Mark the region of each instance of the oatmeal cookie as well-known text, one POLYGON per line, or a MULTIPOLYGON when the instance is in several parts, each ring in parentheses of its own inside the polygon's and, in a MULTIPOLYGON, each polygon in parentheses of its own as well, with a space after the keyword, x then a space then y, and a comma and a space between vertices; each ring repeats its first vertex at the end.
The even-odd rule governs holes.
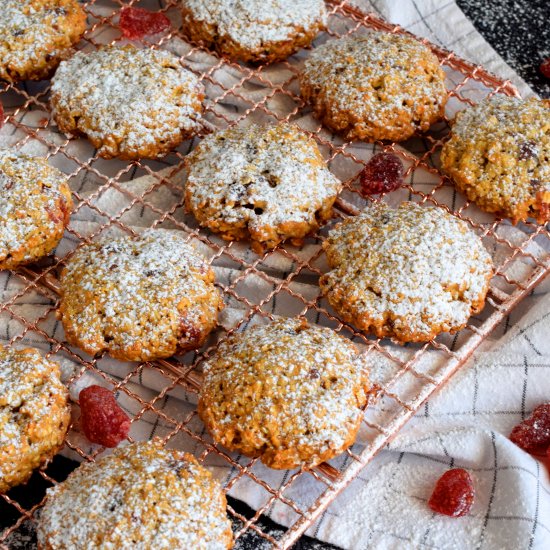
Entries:
POLYGON ((52 81, 51 103, 56 121, 61 132, 86 135, 98 150, 98 154, 105 158, 117 157, 122 159, 153 158, 164 155, 200 129, 204 95, 203 87, 195 75, 182 67, 177 57, 170 52, 150 49, 138 49, 132 46, 108 46, 89 53, 79 52, 69 59, 61 63, 52 81))
POLYGON ((0 150, 0 269, 13 269, 20 265, 32 262, 50 253, 57 245, 61 239, 65 228, 68 224, 73 204, 67 178, 63 173, 48 164, 45 159, 32 157, 10 150, 0 150))
POLYGON ((229 128, 206 137, 186 159, 188 177, 185 193, 186 206, 195 216, 201 225, 221 234, 224 239, 231 240, 251 238, 253 249, 259 252, 266 248, 273 248, 286 238, 297 244, 307 235, 315 231, 331 217, 333 204, 342 184, 328 169, 314 140, 293 125, 282 124, 275 126, 262 127, 254 125, 243 128, 229 128))
POLYGON ((306 102, 310 103, 317 117, 328 127, 343 134, 348 140, 357 139, 368 141, 384 140, 399 141, 406 140, 416 132, 423 132, 443 116, 447 95, 444 83, 444 74, 435 55, 424 45, 411 37, 387 33, 372 33, 367 35, 330 41, 316 49, 306 63, 300 78, 301 95, 306 102))
POLYGON ((86 28, 86 15, 76 0, 3 0, 0 9, 0 78, 11 82, 23 80, 37 80, 48 78, 62 60, 68 58, 72 52, 72 46, 79 41, 86 28))
POLYGON ((13 487, 27 481, 34 470, 46 464, 61 448, 70 422, 70 407, 68 403, 68 391, 61 381, 59 366, 54 362, 46 360, 37 350, 31 348, 17 350, 0 345, 0 493, 4 493, 13 487))
POLYGON ((259 456, 266 465, 279 469, 314 466, 339 454, 353 444, 362 418, 369 386, 367 369, 355 346, 349 341, 328 328, 308 324, 304 319, 279 319, 266 326, 255 326, 243 332, 231 335, 203 366, 204 378, 198 405, 199 414, 215 441, 230 449, 251 457, 259 456))
POLYGON ((218 311, 222 309, 223 302, 219 292, 214 286, 214 273, 205 260, 180 234, 162 230, 146 230, 138 239, 127 236, 83 245, 67 262, 60 276, 61 294, 58 316, 62 321, 67 340, 93 356, 105 350, 118 360, 143 361, 168 357, 177 353, 200 347, 216 324, 218 311))
POLYGON ((283 60, 301 48, 309 46, 317 34, 326 27, 327 15, 324 0, 182 0, 182 27, 185 34, 192 40, 214 49, 220 54, 239 61, 268 63, 283 60))
POLYGON ((470 316, 482 310, 493 270, 492 261, 478 236, 468 228, 466 223, 440 208, 424 207, 412 202, 404 202, 395 210, 384 204, 374 204, 357 216, 346 220, 335 227, 324 244, 328 262, 332 270, 320 279, 321 290, 332 306, 344 320, 359 329, 373 333, 379 338, 392 337, 401 342, 426 342, 443 332, 454 332, 464 327, 470 316))
POLYGON ((442 170, 453 180, 456 187, 483 210, 510 218, 515 223, 531 217, 543 224, 550 220, 550 100, 541 100, 534 98, 523 100, 511 97, 495 96, 457 114, 449 140, 445 144, 441 153, 442 170))
POLYGON ((122 447, 93 463, 83 463, 62 482, 47 491, 47 501, 39 516, 37 531, 39 547, 46 550, 109 548, 226 550, 232 547, 231 525, 226 514, 226 499, 219 484, 207 469, 203 467, 189 454, 161 448, 153 443, 136 443, 122 447))

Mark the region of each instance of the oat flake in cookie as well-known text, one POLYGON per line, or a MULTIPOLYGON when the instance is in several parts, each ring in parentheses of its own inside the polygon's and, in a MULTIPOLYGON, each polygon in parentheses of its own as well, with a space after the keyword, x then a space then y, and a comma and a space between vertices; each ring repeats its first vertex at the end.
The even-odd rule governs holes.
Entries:
POLYGON ((38 350, 30 348, 17 350, 0 345, 0 493, 4 493, 13 487, 27 481, 35 469, 44 465, 56 454, 63 444, 64 438, 70 422, 70 408, 68 404, 68 391, 61 381, 59 365, 42 357, 38 350))
POLYGON ((342 319, 359 329, 375 334, 379 338, 392 337, 401 342, 421 342, 430 340, 442 332, 454 332, 464 327, 470 316, 482 310, 492 273, 492 261, 481 240, 464 222, 440 208, 424 207, 412 202, 404 202, 395 210, 382 203, 373 204, 359 215, 345 220, 333 229, 324 245, 331 271, 321 278, 319 287, 342 319))
POLYGON ((86 15, 76 0, 2 0, 0 7, 0 78, 8 81, 37 80, 48 78, 62 60, 70 56, 72 46, 79 41, 86 28, 86 15))
POLYGON ((0 269, 13 269, 20 265, 32 262, 48 254, 57 246, 69 221, 72 205, 71 192, 65 175, 50 165, 45 159, 32 157, 13 151, 0 149, 0 269))
POLYGON ((435 55, 424 45, 414 38, 388 33, 372 33, 367 35, 330 41, 315 49, 305 64, 300 80, 301 94, 305 101, 311 105, 318 118, 331 129, 341 133, 348 139, 358 139, 368 141, 384 140, 399 141, 406 140, 415 133, 427 131, 431 124, 442 118, 447 97, 444 81, 444 74, 435 55))
POLYGON ((457 188, 482 209, 509 218, 515 223, 531 217, 543 224, 550 220, 550 100, 529 99, 525 100, 502 96, 496 96, 458 113, 452 128, 450 139, 444 145, 441 155, 442 169, 451 177, 457 188))
POLYGON ((317 34, 326 27, 327 13, 323 0, 182 0, 182 27, 185 34, 193 41, 199 42, 223 55, 235 60, 267 63, 283 60, 301 48, 309 46, 317 34))
POLYGON ((266 326, 255 326, 241 333, 235 333, 223 342, 203 366, 204 378, 198 405, 199 414, 215 441, 234 451, 253 457, 259 457, 268 466, 279 469, 299 467, 312 467, 339 454, 353 444, 361 421, 369 387, 368 374, 364 361, 352 343, 329 328, 308 324, 304 319, 279 319, 266 326))
POLYGON ((52 81, 51 102, 55 118, 60 130, 66 133, 86 135, 98 151, 99 155, 106 158, 118 157, 122 159, 153 158, 164 155, 200 129, 204 95, 203 87, 195 75, 182 67, 178 58, 167 51, 135 48, 131 46, 108 46, 89 53, 79 52, 68 60, 61 63, 52 81))
POLYGON ((138 238, 128 236, 82 245, 66 263, 60 277, 61 295, 58 317, 62 320, 67 340, 92 355, 107 351, 118 360, 142 361, 168 357, 180 352, 200 347, 217 323, 217 316, 223 305, 222 297, 214 285, 214 274, 204 258, 178 233, 161 230, 147 230, 138 238))
POLYGON ((39 548, 46 550, 73 550, 101 548, 149 550, 153 549, 226 550, 232 547, 232 531, 226 512, 226 500, 219 484, 207 469, 203 467, 189 454, 161 448, 155 444, 140 442, 120 448, 94 463, 84 463, 63 482, 47 491, 47 501, 40 513, 37 530, 39 548))
POLYGON ((258 252, 275 246, 287 238, 299 245, 305 236, 314 232, 331 217, 333 204, 342 184, 328 169, 315 141, 293 124, 263 127, 254 125, 243 128, 234 127, 208 135, 186 159, 188 177, 185 193, 186 206, 195 216, 201 225, 220 234, 226 240, 251 239, 253 249, 258 252))

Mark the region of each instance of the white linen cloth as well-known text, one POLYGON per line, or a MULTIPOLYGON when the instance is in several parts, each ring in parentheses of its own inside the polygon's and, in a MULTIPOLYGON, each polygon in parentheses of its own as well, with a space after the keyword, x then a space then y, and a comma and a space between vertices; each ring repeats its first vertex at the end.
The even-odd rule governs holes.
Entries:
MULTIPOLYGON (((387 449, 383 450, 307 533, 343 548, 358 549, 414 548, 503 549, 550 548, 550 487, 545 466, 507 440, 510 429, 541 402, 550 401, 550 284, 544 283, 493 333, 490 343, 456 374, 439 394, 430 400, 387 449), (450 467, 465 467, 474 475, 477 497, 472 511, 466 518, 454 519, 433 515, 425 503, 438 477, 450 467)), ((510 78, 524 95, 531 92, 524 82, 497 56, 453 2, 412 0, 360 2, 362 6, 477 63, 481 63, 504 78, 510 78)), ((157 180, 146 174, 101 192, 92 202, 100 209, 139 230, 159 220, 159 213, 139 203, 121 214, 128 201, 127 191, 160 209, 170 208, 181 200, 182 172, 167 167, 163 173, 172 185, 149 189, 157 180)), ((50 310, 54 302, 38 291, 30 291, 0 314, 0 337, 6 341, 17 336, 17 345, 32 345, 51 352, 51 346, 42 333, 63 340, 62 328, 50 310), (25 332, 16 315, 35 321, 36 330, 25 332)), ((158 370, 145 368, 126 385, 134 393, 149 401, 171 382, 158 370)), ((195 396, 176 386, 156 404, 172 417, 182 419, 194 410, 195 396)), ((132 436, 139 440, 168 434, 173 429, 149 411, 132 425, 132 436)), ((245 476, 229 493, 256 508, 266 502, 266 493, 245 476)), ((86 206, 75 213, 70 226, 89 236, 106 220, 86 206)), ((104 182, 92 173, 83 171, 70 184, 82 196, 91 196, 104 182)), ((15 297, 22 287, 22 279, 5 272, 0 273, 0 298, 3 303, 15 297)), ((246 277, 246 294, 253 302, 261 300, 274 287, 258 276, 246 277)), ((228 284, 240 274, 233 263, 222 256, 214 261, 218 281, 228 284)), ((135 367, 105 358, 97 365, 116 379, 122 379, 135 367)), ((273 487, 281 487, 288 479, 290 474, 254 466, 255 471, 273 487)), ((224 326, 230 326, 243 316, 242 304, 231 299, 221 321, 224 326)), ((284 525, 295 519, 288 507, 276 502, 267 514, 275 521, 284 525)), ((314 488, 305 481, 284 494, 299 502, 308 502, 314 488)), ((207 463, 224 483, 233 478, 236 471, 217 458, 207 463)), ((269 311, 280 315, 296 313, 291 296, 280 296, 269 311)), ((71 388, 73 399, 81 388, 95 382, 107 385, 101 376, 87 372, 71 388)), ((290 261, 280 254, 270 258, 265 268, 280 274, 288 270, 290 261)), ((0 132, 0 144, 6 146, 16 142, 23 134, 9 125, 0 132)), ((415 186, 428 190, 436 180, 430 173, 415 172, 415 186)), ((250 107, 229 96, 221 107, 228 114, 250 107)), ((293 289, 305 296, 315 297, 319 289, 304 282, 295 282, 293 289)), ((137 401, 120 392, 119 401, 131 414, 142 408, 137 401)), ((170 444, 194 452, 199 446, 180 434, 170 444)), ((230 84, 240 77, 234 69, 220 70, 216 77, 230 84)), ((36 140, 28 140, 22 150, 43 155, 46 148, 36 140)), ((351 149, 356 155, 367 159, 373 152, 372 145, 358 144, 351 149)), ((75 169, 65 157, 56 154, 51 161, 70 173, 75 169)), ((56 251, 61 255, 74 246, 77 240, 69 234, 56 251)), ((190 62, 200 69, 212 62, 207 56, 196 55, 190 62)), ((382 361, 372 370, 375 382, 388 374, 382 361)), ((19 117, 28 125, 45 114, 35 111, 19 117)), ((67 359, 63 361, 65 379, 75 373, 75 364, 67 359)), ((98 161, 99 170, 118 169, 117 161, 98 161)), ((245 258, 254 258, 243 243, 232 249, 245 258)), ((70 441, 92 450, 87 441, 76 432, 70 441)), ((330 166, 339 177, 350 176, 337 161, 330 166)), ((504 227, 507 239, 522 238, 513 227, 504 227)), ((251 88, 247 93, 255 100, 263 96, 262 88, 251 88)), ((175 41, 166 46, 178 52, 186 51, 183 43, 175 41)), ((295 253, 306 258, 313 254, 310 244, 295 253)), ((485 92, 475 87, 467 91, 473 98, 482 96, 485 92)), ((297 121, 305 127, 312 123, 310 115, 297 121)), ((85 140, 75 141, 75 151, 87 146, 85 140)), ((397 192, 390 200, 397 202, 407 197, 397 192)), ((522 265, 513 267, 518 279, 522 278, 522 265)), ((181 209, 176 209, 173 217, 183 219, 181 209)), ((49 132, 48 138, 55 141, 56 134, 49 132)), ((197 419, 191 423, 201 431, 197 419)), ((214 252, 203 246, 206 255, 214 252)))

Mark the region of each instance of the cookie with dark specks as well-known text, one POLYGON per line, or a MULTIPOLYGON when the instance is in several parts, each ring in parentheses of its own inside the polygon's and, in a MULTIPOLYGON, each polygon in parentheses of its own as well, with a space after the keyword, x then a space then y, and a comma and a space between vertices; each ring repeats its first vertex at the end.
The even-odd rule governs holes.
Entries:
POLYGON ((126 236, 83 245, 68 259, 60 277, 61 295, 58 316, 62 321, 67 340, 92 355, 107 351, 118 360, 143 361, 168 357, 175 354, 200 347, 217 324, 218 313, 223 307, 222 297, 214 285, 214 273, 206 261, 185 239, 181 233, 161 230, 148 230, 136 238, 126 236))
POLYGON ((127 159, 154 158, 164 155, 200 130, 204 95, 203 86, 192 72, 183 68, 178 57, 167 51, 147 48, 139 49, 132 46, 106 46, 89 53, 79 52, 69 59, 61 63, 52 81, 51 102, 56 122, 63 133, 86 135, 102 157, 127 159))
POLYGON ((186 159, 188 174, 185 192, 186 206, 195 216, 201 225, 221 235, 226 241, 250 238, 254 251, 261 252, 267 248, 273 248, 287 238, 297 245, 308 235, 314 232, 332 216, 332 206, 341 188, 341 182, 329 171, 315 141, 294 125, 282 124, 275 126, 262 126, 234 127, 208 135, 186 159))
POLYGON ((94 462, 83 463, 66 480, 47 491, 47 500, 40 514, 37 530, 39 548, 46 550, 74 550, 96 548, 109 548, 227 550, 233 546, 231 526, 226 513, 226 499, 219 484, 207 469, 201 466, 194 457, 186 453, 161 448, 155 444, 139 442, 116 449, 113 453, 94 462))
POLYGON ((70 421, 70 407, 68 403, 68 391, 61 381, 59 365, 44 358, 37 350, 30 348, 18 350, 0 345, 0 493, 4 493, 13 487, 27 481, 32 474, 33 470, 46 464, 61 449, 70 421))
POLYGON ((515 223, 533 218, 540 224, 550 221, 550 100, 529 99, 525 100, 502 96, 495 96, 457 114, 452 129, 450 138, 445 144, 441 153, 442 170, 453 180, 456 187, 483 210, 510 218, 515 223))
POLYGON ((454 332, 464 327, 470 316, 482 310, 493 271, 492 261, 481 240, 464 222, 441 208, 424 207, 412 202, 404 202, 396 210, 383 203, 374 203, 357 216, 351 217, 334 227, 323 244, 331 270, 320 279, 321 290, 341 318, 358 329, 375 334, 379 338, 392 337, 401 343, 428 341, 442 332, 454 332))
POLYGON ((209 432, 217 443, 250 457, 258 457, 268 466, 278 469, 301 467, 312 467, 339 454, 353 444, 361 421, 369 387, 367 368, 355 345, 329 328, 309 324, 303 319, 279 319, 266 326, 256 326, 230 336, 203 365, 204 379, 200 394, 198 411, 209 432))
POLYGON ((73 204, 67 178, 63 173, 51 166, 44 158, 33 157, 11 150, 0 150, 0 269, 14 269, 20 265, 35 261, 50 253, 59 243, 68 224, 73 204))
POLYGON ((301 94, 304 100, 311 105, 317 117, 329 128, 344 135, 347 140, 357 139, 372 142, 378 140, 402 141, 407 139, 417 132, 427 131, 432 124, 442 118, 447 98, 443 72, 436 57, 426 45, 411 37, 387 33, 371 33, 367 35, 331 40, 315 49, 305 65, 300 77, 301 94))
POLYGON ((326 27, 327 15, 324 0, 182 0, 182 31, 192 40, 214 49, 219 53, 237 61, 270 63, 283 60, 301 48, 309 46, 317 34, 326 27))
POLYGON ((22 80, 37 80, 48 78, 62 60, 68 58, 72 52, 72 46, 79 41, 86 28, 86 15, 77 0, 2 0, 0 12, 0 78, 14 82, 22 80))

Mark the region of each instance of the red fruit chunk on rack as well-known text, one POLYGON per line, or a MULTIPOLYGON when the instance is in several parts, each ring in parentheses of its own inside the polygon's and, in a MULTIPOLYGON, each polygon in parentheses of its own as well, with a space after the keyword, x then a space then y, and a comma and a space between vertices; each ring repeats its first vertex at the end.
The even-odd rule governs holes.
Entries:
POLYGON ((131 423, 129 418, 118 404, 112 392, 98 385, 92 385, 82 390, 79 395, 79 401, 81 409, 81 426, 84 433, 91 442, 96 443, 109 448, 115 447, 122 441, 127 438, 131 423))
POLYGON ((170 21, 165 14, 158 12, 152 12, 142 8, 132 7, 125 7, 120 10, 119 26, 124 36, 130 39, 139 39, 147 35, 151 35, 166 31, 171 27, 170 21))
POLYGON ((395 154, 383 152, 372 157, 363 170, 360 175, 360 180, 362 193, 366 195, 378 194, 391 191, 397 188, 402 184, 404 168, 402 162, 395 154))

